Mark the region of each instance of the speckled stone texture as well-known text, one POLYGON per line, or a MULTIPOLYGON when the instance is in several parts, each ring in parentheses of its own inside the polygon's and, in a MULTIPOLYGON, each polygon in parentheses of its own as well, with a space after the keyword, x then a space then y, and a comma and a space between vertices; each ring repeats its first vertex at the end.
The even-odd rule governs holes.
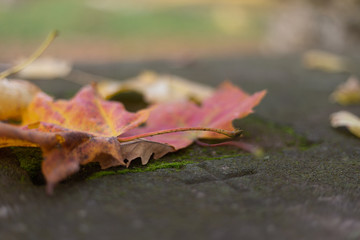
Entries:
MULTIPOLYGON (((348 74, 331 74, 304 69, 299 56, 270 57, 256 56, 246 56, 230 59, 207 59, 182 63, 169 61, 92 64, 77 64, 76 69, 104 76, 121 79, 133 76, 146 69, 175 74, 200 82, 216 86, 222 81, 228 79, 250 92, 268 88, 268 94, 256 110, 256 114, 248 119, 237 121, 236 125, 244 129, 246 141, 264 146, 265 156, 256 158, 237 149, 227 147, 219 148, 203 148, 197 146, 166 156, 163 161, 170 161, 178 158, 193 162, 179 170, 163 169, 154 171, 105 176, 90 180, 85 177, 75 177, 58 185, 53 196, 46 195, 43 184, 34 184, 20 166, 19 162, 11 149, 0 149, 0 239, 68 239, 271 239, 360 239, 360 140, 343 130, 332 129, 329 124, 329 114, 343 108, 360 115, 360 107, 341 107, 328 101, 328 97, 332 90, 347 78, 348 74)), ((44 90, 58 97, 68 97, 77 91, 79 85, 63 80, 51 81, 34 81, 44 90)))

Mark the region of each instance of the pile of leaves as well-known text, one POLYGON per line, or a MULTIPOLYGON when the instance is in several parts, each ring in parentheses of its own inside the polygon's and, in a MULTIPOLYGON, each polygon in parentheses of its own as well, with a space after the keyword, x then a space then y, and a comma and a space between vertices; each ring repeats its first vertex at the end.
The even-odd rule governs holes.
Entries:
MULTIPOLYGON (((206 93, 197 99, 198 104, 191 101, 192 96, 186 94, 194 94, 193 91, 186 91, 185 97, 170 99, 152 104, 148 107, 133 113, 126 110, 122 103, 106 100, 106 94, 100 95, 99 88, 96 84, 86 85, 71 100, 55 100, 35 86, 28 82, 19 80, 9 80, 5 78, 19 69, 15 68, 0 74, 0 128, 0 147, 20 146, 35 147, 41 148, 43 154, 42 171, 46 180, 48 193, 52 193, 54 186, 59 182, 79 170, 79 166, 91 162, 99 162, 102 169, 120 165, 128 167, 133 159, 141 158, 142 164, 146 164, 152 155, 155 159, 188 146, 198 139, 222 139, 239 136, 242 131, 235 129, 232 125, 233 119, 246 117, 265 95, 267 91, 262 91, 250 95, 229 82, 222 83, 217 90, 206 89, 206 93), (19 124, 11 124, 8 120, 17 120, 19 124)), ((195 87, 190 85, 189 90, 195 87)))

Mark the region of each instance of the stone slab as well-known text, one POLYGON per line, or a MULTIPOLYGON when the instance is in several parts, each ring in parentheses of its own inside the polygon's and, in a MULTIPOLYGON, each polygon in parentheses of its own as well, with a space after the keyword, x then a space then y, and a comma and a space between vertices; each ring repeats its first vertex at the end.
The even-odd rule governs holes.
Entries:
MULTIPOLYGON (((104 76, 121 79, 133 76, 146 69, 175 74, 215 86, 224 80, 228 79, 250 92, 267 88, 268 94, 256 111, 256 118, 236 123, 247 131, 247 140, 265 146, 265 157, 258 158, 230 148, 204 149, 196 146, 167 156, 164 161, 179 158, 195 162, 178 170, 162 169, 151 172, 132 173, 108 176, 90 180, 78 177, 58 185, 53 196, 46 195, 43 185, 34 185, 19 164, 11 149, 0 150, 0 239, 88 239, 328 239, 360 239, 360 140, 341 130, 335 130, 330 127, 328 119, 330 113, 345 108, 329 102, 328 97, 333 89, 347 78, 347 74, 331 74, 304 69, 299 56, 270 57, 258 56, 245 56, 231 59, 206 59, 183 63, 165 61, 92 64, 86 63, 76 65, 76 69, 104 76), (306 141, 306 146, 301 147, 299 141, 306 141), (287 133, 287 129, 295 131, 287 133)), ((79 86, 67 81, 34 81, 46 91, 59 97, 67 97, 76 92, 79 86)), ((345 107, 355 113, 360 113, 360 107, 345 107)))

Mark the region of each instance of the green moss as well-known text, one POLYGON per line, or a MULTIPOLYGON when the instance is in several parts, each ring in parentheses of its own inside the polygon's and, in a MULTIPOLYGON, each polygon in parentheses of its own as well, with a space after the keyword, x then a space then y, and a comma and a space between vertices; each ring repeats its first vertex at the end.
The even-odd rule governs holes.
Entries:
POLYGON ((194 144, 189 147, 180 150, 175 153, 169 154, 162 158, 164 160, 182 161, 190 159, 196 162, 200 162, 206 160, 215 160, 223 158, 236 157, 250 155, 250 153, 243 151, 236 147, 230 146, 205 147, 197 145, 198 144, 194 144))
POLYGON ((125 169, 124 168, 111 170, 103 170, 92 174, 86 179, 90 180, 105 176, 132 173, 151 172, 160 169, 180 169, 186 165, 193 163, 197 163, 205 161, 217 160, 225 158, 234 158, 251 154, 244 154, 240 153, 234 154, 225 154, 228 149, 224 149, 220 147, 216 147, 216 151, 209 152, 209 148, 193 145, 193 146, 175 153, 168 155, 164 157, 160 160, 153 161, 144 166, 140 165, 133 164, 133 167, 125 169), (169 162, 171 158, 171 162, 169 162), (191 161, 188 159, 192 159, 191 161), (216 156, 213 155, 216 154, 216 156))
POLYGON ((294 138, 294 141, 292 145, 297 145, 298 149, 303 151, 318 145, 318 143, 314 143, 309 141, 306 137, 297 133, 296 132, 293 128, 286 126, 282 126, 281 129, 282 130, 286 133, 294 138))
POLYGON ((247 155, 251 155, 249 154, 234 154, 232 155, 222 155, 211 157, 201 156, 197 159, 200 160, 204 161, 209 160, 217 160, 227 158, 233 158, 242 156, 247 155))
POLYGON ((97 172, 93 174, 89 177, 86 179, 90 180, 109 175, 114 175, 130 173, 148 172, 153 171, 160 169, 170 169, 168 168, 175 169, 179 169, 188 164, 193 163, 192 161, 183 161, 179 162, 172 162, 168 163, 164 162, 159 162, 149 163, 148 165, 144 166, 135 167, 126 169, 112 170, 108 170, 97 172))
POLYGON ((234 125, 238 128, 244 129, 244 138, 246 141, 262 147, 266 150, 279 150, 289 148, 296 148, 300 150, 306 150, 318 144, 313 142, 309 141, 305 136, 298 133, 291 127, 278 124, 273 122, 267 121, 256 115, 251 115, 246 118, 234 121, 234 125))
POLYGON ((35 183, 42 182, 43 182, 43 177, 41 171, 42 154, 40 149, 38 148, 24 147, 13 147, 12 150, 16 157, 19 162, 21 168, 26 171, 31 180, 35 183))
POLYGON ((23 174, 20 178, 20 182, 24 183, 26 180, 25 176, 23 174))
MULTIPOLYGON (((93 179, 108 175, 145 172, 154 171, 158 169, 179 169, 189 163, 199 163, 204 161, 217 160, 228 158, 237 158, 251 155, 238 148, 229 146, 215 147, 202 147, 195 144, 187 148, 165 156, 160 160, 152 161, 144 167, 138 162, 133 162, 131 168, 126 169, 122 168, 112 168, 111 170, 99 171, 100 167, 97 163, 87 165, 82 167, 79 173, 69 178, 78 179, 93 179)), ((255 115, 234 122, 235 126, 245 130, 245 135, 243 140, 248 143, 262 147, 267 151, 276 151, 288 148, 294 148, 300 150, 306 150, 317 144, 309 142, 306 137, 299 134, 292 128, 288 126, 282 126, 275 123, 266 121, 255 115)), ((43 176, 41 172, 41 160, 42 162, 41 150, 37 148, 21 148, 17 147, 12 149, 18 160, 21 168, 25 170, 32 181, 36 184, 40 184, 44 183, 43 176)))

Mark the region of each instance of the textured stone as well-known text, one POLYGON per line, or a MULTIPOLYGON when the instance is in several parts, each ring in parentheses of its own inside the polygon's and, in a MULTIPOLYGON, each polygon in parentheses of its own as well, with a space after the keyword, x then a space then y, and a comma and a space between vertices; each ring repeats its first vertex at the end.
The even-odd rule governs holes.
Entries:
MULTIPOLYGON (((76 68, 98 74, 120 79, 133 76, 142 70, 149 69, 175 74, 200 82, 216 85, 228 78, 249 92, 268 88, 268 95, 256 109, 256 116, 235 122, 238 126, 245 129, 245 140, 265 147, 265 157, 256 158, 237 149, 226 147, 205 149, 197 146, 166 156, 163 161, 178 159, 195 162, 178 170, 162 169, 151 172, 132 173, 107 176, 87 181, 87 169, 56 187, 54 196, 47 196, 42 185, 34 185, 23 170, 10 150, 0 149, 0 239, 196 239, 360 239, 360 233, 360 140, 343 131, 329 128, 328 115, 341 107, 328 102, 328 96, 335 86, 346 79, 346 74, 328 74, 304 69, 297 56, 277 58, 249 56, 240 58, 200 60, 192 65, 181 67, 174 62, 120 63, 90 65, 77 63, 76 68)), ((79 86, 59 80, 55 82, 45 81, 36 82, 46 91, 61 97, 68 96, 76 91, 79 86)), ((355 113, 360 113, 360 109, 356 107, 345 107, 355 113)))

